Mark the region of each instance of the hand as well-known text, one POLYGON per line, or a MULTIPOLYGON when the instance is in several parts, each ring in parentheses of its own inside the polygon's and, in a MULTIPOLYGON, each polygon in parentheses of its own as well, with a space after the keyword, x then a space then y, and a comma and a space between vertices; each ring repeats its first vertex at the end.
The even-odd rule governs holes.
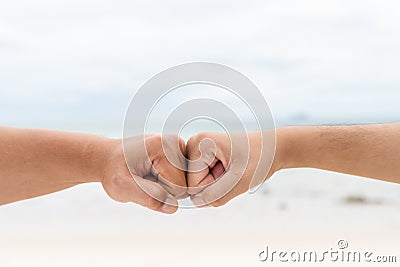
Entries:
POLYGON ((271 131, 264 132, 254 132, 248 134, 248 144, 246 133, 242 133, 228 135, 224 133, 202 133, 193 137, 188 141, 186 149, 189 160, 187 179, 188 185, 188 191, 194 204, 199 207, 206 206, 212 206, 217 207, 225 204, 233 198, 248 191, 248 189, 260 184, 268 178, 275 172, 280 169, 279 161, 277 157, 274 158, 275 147, 270 141, 275 139, 275 132, 271 131), (264 147, 262 150, 262 143, 264 147))
POLYGON ((178 156, 185 153, 185 144, 183 140, 176 136, 164 136, 162 139, 160 135, 148 135, 146 136, 138 136, 125 140, 123 145, 121 140, 114 140, 109 143, 110 158, 105 167, 102 184, 108 195, 113 199, 120 202, 133 202, 151 209, 165 213, 174 213, 177 209, 177 198, 183 198, 187 197, 187 187, 184 169, 185 162, 178 156), (181 166, 174 166, 171 162, 178 164, 181 166), (124 149, 126 153, 126 161, 124 155, 124 149))

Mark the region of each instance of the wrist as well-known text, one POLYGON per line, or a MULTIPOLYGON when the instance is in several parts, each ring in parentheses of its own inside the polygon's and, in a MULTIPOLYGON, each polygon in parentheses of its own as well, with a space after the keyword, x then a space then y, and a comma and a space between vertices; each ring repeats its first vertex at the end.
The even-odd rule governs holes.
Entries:
POLYGON ((293 168, 295 165, 295 161, 294 154, 292 149, 296 147, 295 143, 295 139, 293 135, 293 127, 282 127, 276 129, 276 145, 275 160, 273 160, 277 162, 277 169, 280 170, 289 168, 293 168))
POLYGON ((82 154, 82 162, 84 162, 85 182, 102 182, 104 177, 109 160, 114 152, 117 146, 122 142, 119 140, 100 137, 90 138, 84 146, 82 154))
POLYGON ((273 156, 271 168, 269 174, 270 175, 286 167, 286 160, 287 162, 286 153, 287 155, 285 143, 286 134, 283 128, 278 128, 274 130, 268 130, 260 132, 259 131, 250 133, 251 145, 251 150, 254 150, 255 154, 255 159, 250 159, 250 161, 258 162, 261 158, 257 158, 260 153, 265 154, 264 158, 260 160, 265 163, 273 156), (274 139, 276 143, 271 143, 274 139), (260 150, 263 149, 263 151, 260 150))
POLYGON ((302 126, 287 126, 279 129, 279 134, 278 141, 280 148, 281 152, 282 168, 295 168, 314 167, 320 160, 320 138, 321 134, 318 127, 302 126))

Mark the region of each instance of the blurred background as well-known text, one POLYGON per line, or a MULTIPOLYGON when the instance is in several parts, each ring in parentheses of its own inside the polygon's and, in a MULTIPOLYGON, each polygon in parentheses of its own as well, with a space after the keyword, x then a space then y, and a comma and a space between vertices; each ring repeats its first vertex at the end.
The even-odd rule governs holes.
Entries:
MULTIPOLYGON (((277 126, 291 125, 359 123, 379 123, 400 121, 400 74, 400 2, 374 0, 320 1, 314 0, 294 1, 178 1, 26 0, 0 1, 0 125, 54 129, 92 133, 109 137, 122 137, 122 125, 126 109, 136 90, 153 75, 171 66, 190 61, 210 61, 228 65, 247 75, 258 87, 269 102, 277 126)), ((201 266, 207 264, 233 266, 254 266, 267 264, 258 261, 258 254, 267 244, 278 249, 328 249, 336 246, 337 240, 346 239, 353 250, 370 250, 382 255, 396 254, 400 245, 400 186, 393 184, 317 170, 301 169, 278 172, 256 194, 240 196, 221 209, 181 210, 171 216, 157 214, 132 204, 121 204, 111 201, 97 184, 85 185, 47 196, 0 207, 0 265, 5 266, 201 266)))

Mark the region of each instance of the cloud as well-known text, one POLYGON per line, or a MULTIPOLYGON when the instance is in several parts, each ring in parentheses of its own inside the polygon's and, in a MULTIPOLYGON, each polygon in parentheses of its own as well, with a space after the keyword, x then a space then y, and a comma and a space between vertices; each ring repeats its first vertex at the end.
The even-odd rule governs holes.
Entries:
MULTIPOLYGON (((200 2, 178 1, 26 1, 17 0, 3 3, 0 12, 0 111, 7 105, 8 110, 12 110, 12 104, 25 98, 24 103, 46 107, 74 105, 75 109, 85 113, 87 99, 100 102, 97 107, 105 105, 116 111, 121 104, 112 95, 128 97, 147 79, 160 70, 187 61, 213 61, 230 65, 248 75, 268 98, 274 113, 284 117, 302 113, 330 116, 350 114, 398 114, 395 101, 399 96, 400 79, 398 73, 400 58, 400 19, 397 13, 400 6, 399 1, 387 1, 384 6, 380 1, 351 0, 347 1, 213 1, 209 0, 200 2)), ((99 107, 98 114, 104 117, 106 112, 99 107)), ((71 114, 71 120, 80 118, 71 114)))

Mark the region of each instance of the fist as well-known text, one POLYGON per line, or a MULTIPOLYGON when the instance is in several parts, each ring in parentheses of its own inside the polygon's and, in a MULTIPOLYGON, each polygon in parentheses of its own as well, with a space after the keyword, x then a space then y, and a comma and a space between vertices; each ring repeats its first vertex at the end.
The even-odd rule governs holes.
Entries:
POLYGON ((108 163, 104 171, 102 184, 107 194, 113 199, 120 202, 133 202, 157 211, 168 213, 174 213, 177 209, 177 199, 187 197, 187 186, 185 174, 186 163, 183 156, 185 153, 185 142, 177 136, 171 135, 161 137, 160 135, 147 135, 145 136, 138 136, 127 139, 122 144, 121 140, 112 140, 109 145, 111 151, 108 163))
POLYGON ((273 174, 278 169, 277 164, 273 162, 275 146, 271 140, 275 140, 275 132, 267 132, 239 133, 232 134, 220 133, 202 133, 193 137, 188 141, 186 149, 189 161, 187 177, 188 191, 194 204, 199 207, 206 206, 212 206, 217 207, 225 204, 233 198, 248 191, 251 188, 260 184, 273 174))

